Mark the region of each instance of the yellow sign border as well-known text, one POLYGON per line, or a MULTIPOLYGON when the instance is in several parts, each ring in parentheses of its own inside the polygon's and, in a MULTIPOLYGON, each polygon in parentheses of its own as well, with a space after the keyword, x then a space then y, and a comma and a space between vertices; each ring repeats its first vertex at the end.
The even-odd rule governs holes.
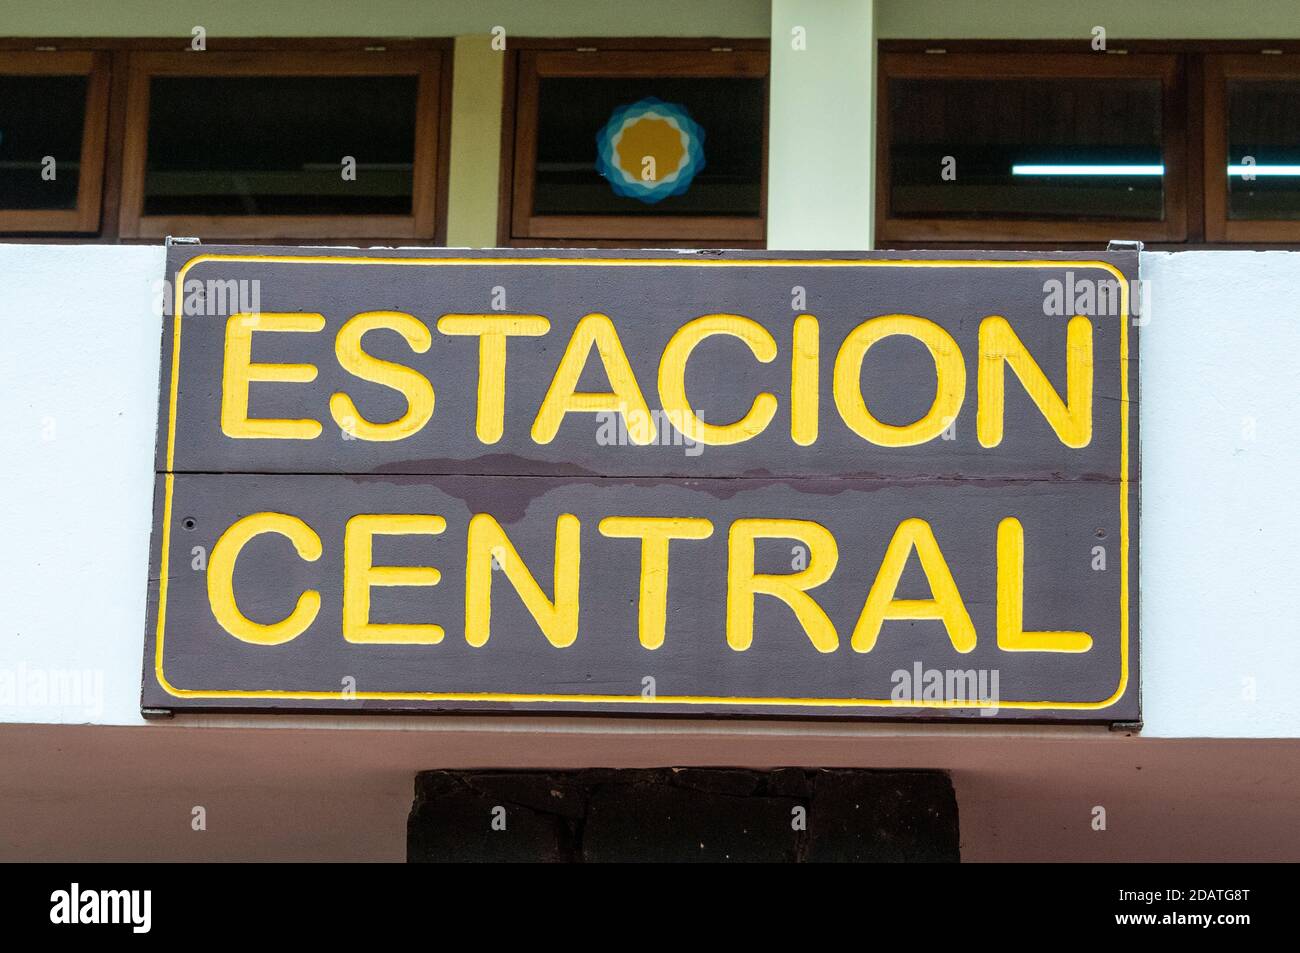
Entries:
POLYGON ((165 691, 177 698, 278 698, 321 701, 357 700, 615 704, 857 708, 870 707, 963 709, 989 707, 1016 709, 1100 710, 1115 704, 1126 692, 1130 675, 1129 445, 1131 408, 1129 397, 1129 281, 1109 262, 1093 260, 789 259, 519 258, 400 258, 349 256, 242 255, 217 253, 194 256, 178 270, 176 278, 163 521, 161 537, 159 596, 155 638, 155 677, 165 691), (479 267, 522 266, 680 267, 705 268, 744 267, 787 267, 1086 268, 1104 269, 1120 282, 1121 450, 1120 507, 1121 564, 1121 667, 1119 684, 1112 696, 1097 702, 1054 702, 1050 701, 992 702, 940 700, 844 699, 711 696, 670 696, 498 693, 378 692, 374 691, 340 692, 233 689, 203 690, 175 688, 166 678, 163 666, 174 470, 174 457, 179 378, 184 278, 189 269, 210 261, 407 266, 460 265, 479 267))

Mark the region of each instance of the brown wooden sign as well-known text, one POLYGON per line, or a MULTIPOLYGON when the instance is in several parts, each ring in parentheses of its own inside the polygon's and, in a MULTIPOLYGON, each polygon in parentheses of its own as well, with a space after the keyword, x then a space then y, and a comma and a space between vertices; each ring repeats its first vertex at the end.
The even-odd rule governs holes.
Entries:
POLYGON ((146 710, 500 710, 1137 722, 1137 345, 1129 304, 1136 254, 817 254, 657 252, 453 252, 172 246, 168 256, 150 601, 142 704, 146 710))

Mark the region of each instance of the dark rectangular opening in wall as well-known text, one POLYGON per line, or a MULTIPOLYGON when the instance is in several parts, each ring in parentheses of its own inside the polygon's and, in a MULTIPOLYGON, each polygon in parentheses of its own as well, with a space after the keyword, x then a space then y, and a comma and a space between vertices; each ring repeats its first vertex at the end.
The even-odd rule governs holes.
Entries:
POLYGON ((89 80, 86 75, 0 75, 0 209, 76 209, 87 92, 89 80))
POLYGON ((899 217, 1054 219, 1123 219, 1161 220, 1164 214, 1162 110, 1162 87, 1159 79, 908 79, 896 80, 890 87, 891 212, 899 217))
POLYGON ((87 51, 25 50, 0 50, 0 234, 91 234, 100 227, 110 73, 107 54, 87 51))
POLYGON ((1227 84, 1227 148, 1228 218, 1235 220, 1300 220, 1300 80, 1230 79, 1227 84))
MULTIPOLYGON (((588 214, 595 215, 708 215, 757 216, 761 214, 763 124, 765 115, 765 81, 759 78, 725 77, 709 78, 601 79, 560 77, 543 79, 540 83, 534 213, 540 215, 588 214), (598 160, 598 134, 606 128, 620 108, 647 101, 647 93, 687 112, 702 132, 705 161, 688 188, 651 202, 612 187, 598 160)), ((624 156, 625 174, 641 176, 644 157, 624 156)), ((654 150, 655 139, 647 138, 645 149, 654 150)), ((666 167, 658 172, 674 174, 676 169, 666 167)))
POLYGON ((195 234, 207 239, 360 239, 437 239, 445 181, 450 60, 429 43, 408 49, 295 46, 289 49, 212 51, 198 55, 150 50, 128 51, 117 58, 126 78, 117 230, 126 239, 195 234))
POLYGON ((411 214, 418 77, 406 76, 164 76, 151 79, 144 205, 145 215, 407 215, 411 214))
POLYGON ((958 810, 951 779, 943 771, 781 768, 767 771, 705 768, 595 769, 575 771, 425 771, 416 776, 415 800, 408 821, 408 861, 417 862, 953 862, 960 860, 958 810))
POLYGON ((505 178, 500 241, 530 245, 562 243, 648 245, 667 242, 742 248, 764 242, 769 56, 759 45, 736 40, 715 48, 616 48, 607 37, 591 45, 524 48, 510 62, 506 87, 508 183, 505 178))
POLYGON ((1177 53, 1143 52, 1120 56, 1028 49, 1023 52, 955 51, 936 43, 937 53, 886 50, 881 54, 877 111, 877 237, 886 247, 895 242, 1105 242, 1117 235, 1144 241, 1183 241, 1188 229, 1185 62, 1177 53))

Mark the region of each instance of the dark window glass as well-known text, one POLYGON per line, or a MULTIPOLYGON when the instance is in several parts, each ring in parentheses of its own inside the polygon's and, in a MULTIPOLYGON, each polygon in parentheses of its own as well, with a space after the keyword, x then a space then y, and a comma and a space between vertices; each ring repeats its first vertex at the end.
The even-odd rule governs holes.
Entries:
POLYGON ((604 78, 544 78, 539 85, 534 214, 709 216, 756 216, 760 214, 765 98, 765 80, 738 78, 612 79, 604 78), (612 134, 610 123, 622 107, 635 107, 622 115, 630 124, 625 135, 630 149, 613 160, 620 168, 611 169, 610 156, 601 161, 598 133, 612 134), (687 130, 685 144, 678 141, 658 115, 668 116, 687 130), (662 108, 642 104, 651 98, 664 104, 662 108), (677 120, 682 110, 690 122, 677 120), (644 123, 629 122, 643 116, 644 123))
POLYGON ((1300 81, 1252 81, 1228 82, 1228 217, 1232 219, 1271 219, 1300 220, 1300 81))
POLYGON ((894 217, 1033 219, 1103 219, 1158 220, 1163 219, 1162 90, 1159 80, 1041 79, 898 79, 889 81, 891 208, 894 217))
POLYGON ((151 80, 144 213, 154 215, 270 215, 411 214, 417 77, 320 76, 316 77, 156 77, 151 80), (356 159, 355 181, 343 178, 345 156, 356 159))
POLYGON ((16 210, 61 210, 76 208, 87 91, 87 76, 29 75, 0 75, 0 208, 16 210), (52 167, 44 160, 47 156, 55 159, 52 167))

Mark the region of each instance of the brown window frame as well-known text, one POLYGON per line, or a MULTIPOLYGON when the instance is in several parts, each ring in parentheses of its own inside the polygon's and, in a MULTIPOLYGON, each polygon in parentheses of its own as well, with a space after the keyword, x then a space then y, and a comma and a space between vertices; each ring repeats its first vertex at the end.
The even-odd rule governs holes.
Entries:
POLYGON ((250 240, 342 239, 346 236, 373 239, 439 239, 445 220, 447 122, 449 118, 449 58, 439 49, 412 51, 373 51, 307 50, 297 47, 288 50, 177 52, 132 52, 127 55, 127 82, 118 227, 120 237, 130 239, 162 238, 168 235, 194 235, 207 239, 250 240), (158 76, 209 76, 414 75, 418 77, 412 211, 410 215, 144 215, 143 209, 148 130, 150 78, 158 76))
POLYGON ((770 86, 770 59, 767 42, 733 40, 643 41, 600 38, 587 40, 515 41, 505 83, 498 244, 503 247, 644 247, 646 243, 669 242, 686 247, 765 247, 767 220, 768 93, 770 86), (538 215, 532 214, 540 79, 552 77, 656 78, 661 77, 731 77, 762 78, 765 82, 759 216, 570 215, 538 215))
POLYGON ((106 154, 110 76, 107 54, 87 51, 0 51, 0 74, 25 76, 42 75, 87 75, 86 103, 81 144, 76 207, 72 209, 0 209, 0 233, 48 233, 93 234, 99 231, 106 154))
POLYGON ((1147 53, 1112 57, 1096 53, 882 52, 878 69, 877 128, 876 234, 878 242, 1074 242, 1103 241, 1116 237, 1155 242, 1183 242, 1187 236, 1187 179, 1184 112, 1180 95, 1180 64, 1177 56, 1165 53, 1147 53), (981 78, 985 79, 1082 78, 1118 79, 1153 78, 1161 80, 1165 215, 1162 221, 1113 219, 1095 222, 1077 222, 1057 220, 926 218, 896 218, 891 215, 889 100, 891 79, 981 78))
POLYGON ((1204 200, 1206 236, 1209 241, 1241 243, 1258 242, 1300 242, 1300 221, 1281 219, 1228 219, 1228 125, 1226 87, 1229 79, 1279 79, 1300 81, 1300 55, 1216 54, 1205 57, 1204 74, 1205 131, 1204 138, 1204 200))

